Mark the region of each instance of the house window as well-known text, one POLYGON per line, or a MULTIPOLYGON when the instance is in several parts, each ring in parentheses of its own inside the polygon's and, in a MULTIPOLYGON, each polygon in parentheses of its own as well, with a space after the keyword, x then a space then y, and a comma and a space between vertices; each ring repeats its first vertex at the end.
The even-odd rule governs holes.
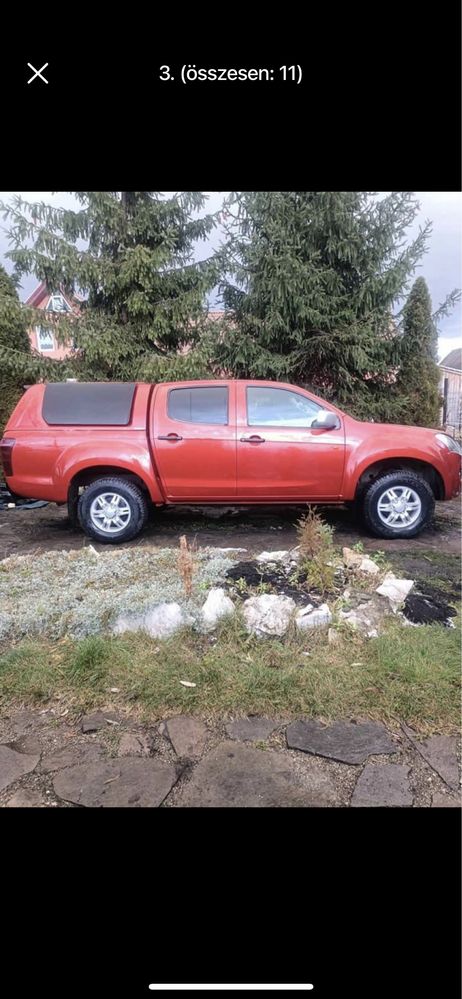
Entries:
POLYGON ((70 308, 68 304, 65 300, 62 294, 53 294, 50 298, 46 307, 46 311, 59 312, 69 312, 70 308))
POLYGON ((39 351, 47 351, 55 349, 54 339, 51 330, 40 326, 36 327, 37 344, 39 351))

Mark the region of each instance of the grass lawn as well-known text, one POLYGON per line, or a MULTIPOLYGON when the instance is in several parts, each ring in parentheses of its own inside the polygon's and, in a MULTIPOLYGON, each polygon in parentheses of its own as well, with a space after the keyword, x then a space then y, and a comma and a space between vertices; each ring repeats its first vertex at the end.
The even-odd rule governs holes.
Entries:
POLYGON ((0 655, 0 704, 48 702, 59 694, 61 706, 70 712, 99 707, 120 711, 131 710, 146 721, 181 712, 210 717, 253 713, 292 717, 305 715, 324 719, 369 717, 382 720, 392 727, 402 720, 422 733, 459 731, 460 719, 460 625, 453 629, 440 626, 406 627, 391 619, 381 637, 371 640, 341 630, 339 643, 327 644, 326 632, 287 636, 284 641, 259 640, 246 634, 237 615, 217 632, 214 639, 188 630, 166 641, 156 641, 140 633, 111 638, 91 637, 81 640, 39 641, 23 640, 0 655), (181 685, 181 680, 194 684, 194 688, 181 685))

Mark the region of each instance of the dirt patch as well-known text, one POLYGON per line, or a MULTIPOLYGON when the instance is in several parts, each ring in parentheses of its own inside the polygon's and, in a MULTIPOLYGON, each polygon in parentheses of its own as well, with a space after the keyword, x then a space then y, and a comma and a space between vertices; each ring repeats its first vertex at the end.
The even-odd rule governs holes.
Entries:
MULTIPOLYGON (((266 549, 292 549, 297 542, 296 521, 307 510, 304 505, 299 507, 201 508, 171 507, 153 510, 149 523, 141 536, 120 548, 158 545, 162 547, 177 547, 181 535, 185 533, 189 542, 195 541, 200 546, 229 546, 246 548, 250 556, 266 549)), ((334 544, 351 546, 359 540, 363 543, 365 551, 383 550, 389 555, 406 551, 443 553, 457 555, 460 551, 460 502, 456 500, 446 503, 437 503, 435 519, 419 537, 408 540, 388 540, 370 537, 349 509, 338 507, 318 507, 319 511, 335 531, 334 544)), ((0 510, 0 559, 15 553, 42 552, 59 549, 79 549, 91 543, 82 532, 69 523, 66 507, 50 504, 44 508, 0 510)), ((95 548, 102 551, 107 547, 93 542, 95 548)))
POLYGON ((316 606, 322 602, 322 594, 306 589, 303 585, 307 578, 307 572, 296 572, 296 581, 291 582, 294 572, 293 566, 285 569, 281 567, 266 567, 262 564, 255 561, 241 561, 226 571, 227 586, 244 598, 254 596, 259 587, 269 588, 264 592, 272 592, 292 598, 297 605, 304 606, 309 602, 316 606))
POLYGON ((406 599, 403 612, 407 619, 416 624, 447 623, 451 617, 456 617, 456 610, 440 597, 424 595, 419 593, 410 593, 406 599))

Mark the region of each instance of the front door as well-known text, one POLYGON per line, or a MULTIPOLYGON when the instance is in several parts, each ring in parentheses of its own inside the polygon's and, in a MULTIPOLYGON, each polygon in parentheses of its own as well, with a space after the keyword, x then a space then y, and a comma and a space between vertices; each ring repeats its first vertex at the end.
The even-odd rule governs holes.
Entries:
POLYGON ((345 434, 343 421, 340 414, 338 429, 316 429, 310 427, 319 411, 325 408, 321 402, 301 389, 265 383, 237 383, 237 497, 239 501, 289 501, 330 500, 338 499, 341 495, 345 454, 345 434))
POLYGON ((235 384, 231 382, 216 383, 205 381, 201 382, 157 386, 154 396, 153 445, 156 462, 166 497, 172 502, 236 500, 236 438, 235 415, 235 384))

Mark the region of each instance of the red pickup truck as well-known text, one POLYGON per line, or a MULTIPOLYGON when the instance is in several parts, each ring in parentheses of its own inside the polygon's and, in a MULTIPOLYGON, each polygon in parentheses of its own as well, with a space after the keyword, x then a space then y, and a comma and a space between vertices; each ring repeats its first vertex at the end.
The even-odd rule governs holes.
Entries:
POLYGON ((455 440, 435 430, 357 421, 304 389, 288 384, 251 380, 210 380, 155 384, 135 383, 52 383, 35 385, 27 389, 10 418, 0 448, 6 484, 13 494, 68 504, 70 516, 92 539, 113 544, 133 539, 146 523, 149 505, 182 504, 354 504, 360 507, 367 528, 379 537, 400 538, 417 535, 432 517, 435 500, 448 500, 460 494, 461 449, 455 440))

